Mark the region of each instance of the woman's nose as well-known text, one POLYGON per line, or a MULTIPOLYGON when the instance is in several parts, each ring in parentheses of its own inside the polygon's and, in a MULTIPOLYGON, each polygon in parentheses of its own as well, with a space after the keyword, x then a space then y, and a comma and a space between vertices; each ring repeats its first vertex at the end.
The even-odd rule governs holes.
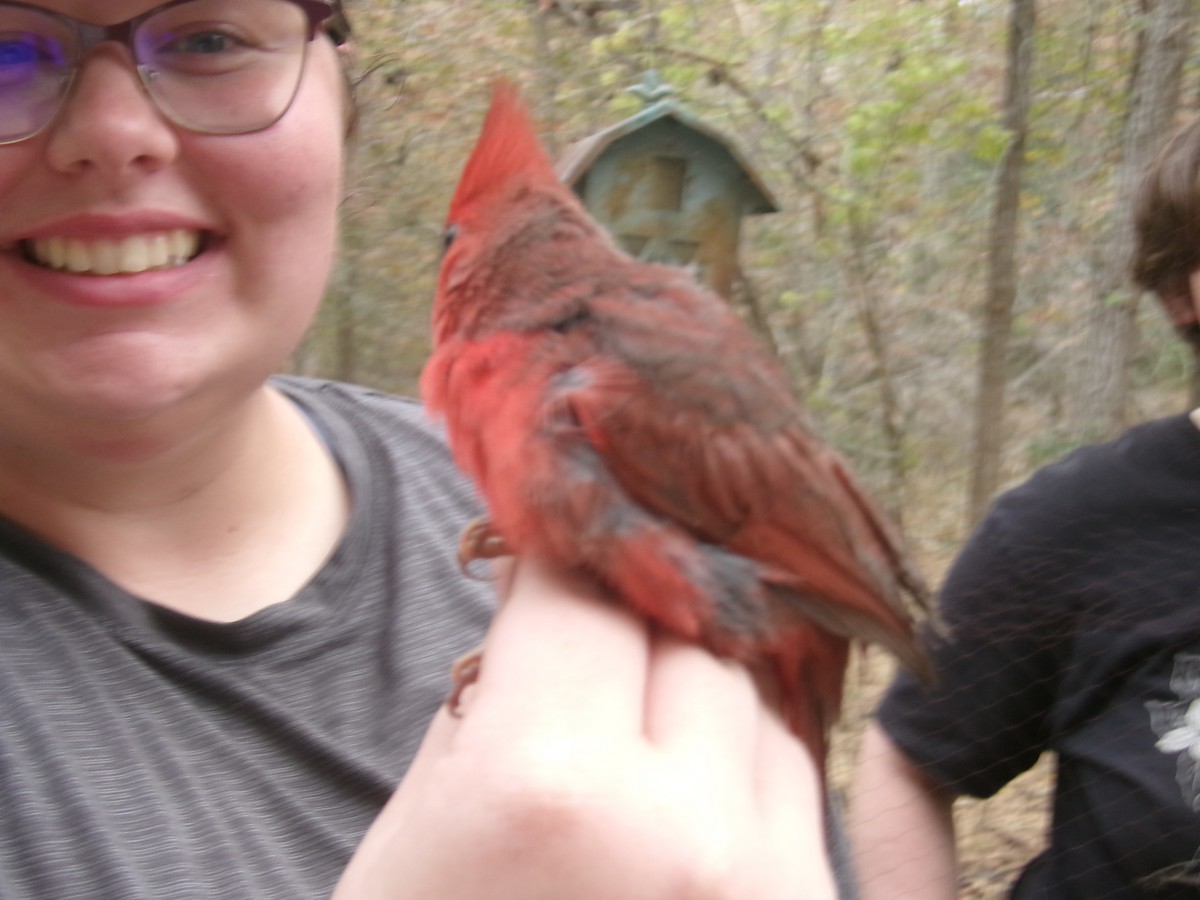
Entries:
POLYGON ((172 159, 178 151, 178 135, 172 124, 165 118, 145 91, 126 49, 114 44, 103 44, 93 50, 78 71, 71 92, 50 128, 46 152, 52 167, 65 172, 79 172, 94 169, 116 174, 136 170, 153 171, 172 159))

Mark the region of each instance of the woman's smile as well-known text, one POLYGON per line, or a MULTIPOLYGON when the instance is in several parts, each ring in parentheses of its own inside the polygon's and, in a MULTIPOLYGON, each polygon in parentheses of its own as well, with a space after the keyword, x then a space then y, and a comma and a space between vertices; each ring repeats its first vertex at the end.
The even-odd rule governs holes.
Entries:
POLYGON ((203 236, 200 231, 181 228, 115 238, 81 238, 57 236, 23 241, 21 247, 25 259, 46 268, 73 273, 102 276, 139 273, 151 270, 178 267, 194 259, 201 250, 203 236))

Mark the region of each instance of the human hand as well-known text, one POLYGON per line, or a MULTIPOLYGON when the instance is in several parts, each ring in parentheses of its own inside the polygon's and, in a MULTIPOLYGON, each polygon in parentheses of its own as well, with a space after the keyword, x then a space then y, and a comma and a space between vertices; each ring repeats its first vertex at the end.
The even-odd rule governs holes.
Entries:
POLYGON ((465 694, 461 720, 439 711, 405 780, 370 829, 338 886, 333 900, 477 900, 672 900, 678 898, 765 900, 834 897, 833 883, 825 852, 820 777, 806 749, 764 704, 746 670, 660 632, 626 611, 602 600, 593 588, 522 559, 488 636, 480 680, 465 694))

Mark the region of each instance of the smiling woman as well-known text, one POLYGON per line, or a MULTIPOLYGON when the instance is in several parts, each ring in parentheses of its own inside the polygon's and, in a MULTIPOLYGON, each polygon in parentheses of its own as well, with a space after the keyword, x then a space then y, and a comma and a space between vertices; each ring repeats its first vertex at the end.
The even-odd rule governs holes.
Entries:
POLYGON ((455 554, 459 531, 480 509, 417 405, 346 384, 275 376, 313 319, 333 264, 348 106, 340 55, 348 30, 339 6, 319 0, 32 0, 0 3, 0 897, 34 898, 327 898, 354 855, 338 897, 687 897, 696 883, 723 885, 712 897, 773 897, 815 865, 793 847, 821 845, 811 763, 753 691, 745 671, 670 644, 590 591, 524 561, 506 594, 505 627, 490 637, 489 666, 467 708, 473 731, 437 711, 449 687, 450 661, 481 640, 491 618, 493 589, 462 577, 455 554), (746 724, 730 740, 708 741, 729 718, 746 724), (545 822, 568 825, 544 857, 545 822), (546 688, 603 684, 602 696, 546 688), (567 749, 548 770, 544 748, 567 749))
POLYGON ((442 695, 444 672, 458 651, 479 639, 490 609, 485 590, 460 578, 453 557, 454 536, 475 505, 414 406, 343 385, 269 378, 308 327, 330 272, 341 188, 345 80, 325 27, 336 21, 332 6, 313 0, 190 0, 159 5, 131 0, 0 2, 0 645, 0 895, 30 897, 327 897, 357 842, 400 777, 442 695))
POLYGON ((190 0, 151 8, 145 3, 102 4, 104 27, 68 16, 94 4, 47 4, 45 8, 0 4, 8 44, 36 49, 36 66, 5 74, 6 107, 15 107, 26 84, 44 79, 63 84, 58 101, 24 118, 33 128, 19 141, 11 134, 0 158, 0 245, 9 249, 0 259, 4 359, 0 373, 10 387, 10 414, 26 409, 30 423, 50 428, 49 411, 89 420, 90 433, 64 429, 59 439, 76 438, 74 449, 132 442, 159 454, 186 433, 192 441, 208 429, 176 430, 190 416, 204 417, 239 400, 235 393, 268 376, 289 354, 313 316, 331 265, 341 180, 343 99, 335 52, 318 30, 330 7, 277 0, 190 0), (156 249, 165 265, 134 273, 112 257, 115 247, 156 249), (243 101, 216 105, 201 99, 236 83, 243 101))

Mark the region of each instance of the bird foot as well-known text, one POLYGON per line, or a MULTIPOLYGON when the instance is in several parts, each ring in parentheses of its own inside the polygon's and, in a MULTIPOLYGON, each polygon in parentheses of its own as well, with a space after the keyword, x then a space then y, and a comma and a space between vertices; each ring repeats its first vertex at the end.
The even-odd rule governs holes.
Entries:
POLYGON ((496 531, 492 522, 486 517, 480 517, 468 523, 461 536, 458 551, 458 559, 461 570, 469 577, 487 580, 487 576, 479 574, 471 569, 471 563, 480 560, 489 560, 508 555, 510 551, 502 536, 496 531))
POLYGON ((463 714, 463 698, 466 690, 477 682, 482 668, 483 654, 482 648, 476 648, 456 659, 452 665, 450 673, 452 682, 452 688, 445 704, 450 715, 456 718, 461 718, 463 714))

